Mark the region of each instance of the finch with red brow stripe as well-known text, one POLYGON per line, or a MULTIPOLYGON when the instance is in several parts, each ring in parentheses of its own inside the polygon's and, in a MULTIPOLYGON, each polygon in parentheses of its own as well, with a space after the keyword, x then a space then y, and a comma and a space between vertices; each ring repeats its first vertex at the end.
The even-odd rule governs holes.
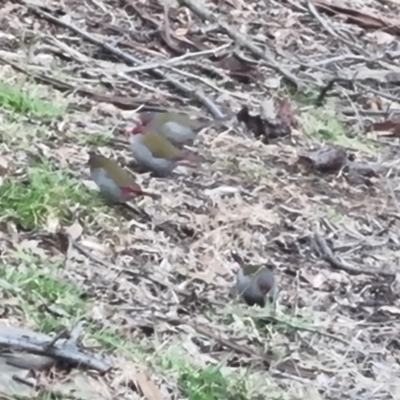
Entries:
POLYGON ((189 118, 189 116, 175 112, 144 112, 139 114, 140 125, 128 128, 128 131, 135 134, 146 131, 154 131, 161 135, 174 145, 180 148, 184 145, 191 145, 195 139, 199 131, 204 128, 216 127, 229 119, 231 115, 227 115, 222 118, 211 121, 200 122, 196 119, 189 118))
POLYGON ((137 196, 149 196, 155 199, 159 197, 158 195, 144 191, 135 181, 133 176, 119 166, 117 162, 94 152, 90 150, 89 155, 89 163, 91 179, 98 185, 101 194, 108 202, 115 203, 123 203, 137 196))
POLYGON ((163 136, 154 131, 140 130, 138 131, 126 130, 126 132, 129 136, 130 147, 136 163, 144 169, 162 177, 168 176, 175 169, 177 165, 183 162, 197 163, 198 159, 196 155, 177 148, 163 136))

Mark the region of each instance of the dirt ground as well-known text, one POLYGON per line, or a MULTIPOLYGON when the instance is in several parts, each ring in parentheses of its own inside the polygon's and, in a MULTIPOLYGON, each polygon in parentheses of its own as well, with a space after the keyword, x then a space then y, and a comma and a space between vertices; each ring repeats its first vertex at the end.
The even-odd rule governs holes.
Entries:
MULTIPOLYGON (((0 306, 0 323, 48 334, 72 330, 80 320, 78 349, 102 357, 112 368, 107 371, 75 368, 72 362, 33 369, 26 365, 13 368, 0 357, 0 398, 152 399, 400 399, 399 284, 397 278, 400 255, 398 154, 400 91, 399 1, 258 1, 226 0, 217 1, 95 0, 33 1, 0 1, 0 289, 3 300, 0 306), (161 199, 141 198, 131 203, 131 209, 105 206, 87 172, 88 149, 96 149, 134 171, 135 167, 123 129, 133 123, 140 109, 177 109, 206 121, 219 112, 232 115, 223 125, 202 130, 191 149, 202 158, 197 167, 179 166, 171 178, 156 178, 147 173, 137 174, 137 181, 148 190, 161 195, 161 199), (276 305, 262 309, 248 307, 232 294, 239 265, 232 259, 232 251, 253 264, 271 264, 275 269, 280 291, 276 305), (265 123, 261 137, 255 137, 254 126, 239 122, 236 115, 244 105, 265 123), (344 149, 346 158, 328 172, 318 168, 318 162, 329 164, 319 149, 344 149), (283 124, 291 133, 287 136, 276 128, 283 124)), ((8 343, 0 329, 1 348, 8 343)))

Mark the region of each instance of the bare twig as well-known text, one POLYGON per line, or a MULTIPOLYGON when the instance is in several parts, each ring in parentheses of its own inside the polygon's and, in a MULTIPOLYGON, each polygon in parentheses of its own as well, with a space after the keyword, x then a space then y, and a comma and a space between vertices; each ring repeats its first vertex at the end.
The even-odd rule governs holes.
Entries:
MULTIPOLYGON (((77 34, 87 41, 97 46, 106 50, 123 60, 129 65, 136 64, 144 65, 144 62, 117 48, 94 37, 85 31, 71 24, 69 24, 34 6, 26 4, 27 8, 40 17, 60 26, 64 27, 77 34)), ((213 115, 217 119, 225 117, 217 105, 200 91, 186 85, 159 69, 156 68, 151 70, 152 73, 165 80, 176 89, 195 99, 205 106, 213 115)))
POLYGON ((393 277, 396 275, 391 272, 387 272, 382 269, 378 270, 372 270, 368 268, 363 267, 358 268, 338 259, 334 254, 323 237, 319 233, 315 233, 314 236, 315 243, 316 243, 323 259, 329 263, 333 267, 347 272, 354 275, 362 274, 371 275, 379 275, 389 277, 393 277))
POLYGON ((389 179, 387 177, 386 179, 386 185, 393 203, 396 209, 398 214, 400 215, 400 208, 399 203, 397 199, 392 185, 389 179))
POLYGON ((220 51, 230 46, 232 43, 227 43, 216 48, 209 49, 197 52, 192 52, 184 54, 183 55, 166 60, 161 60, 157 62, 153 62, 130 68, 124 70, 125 73, 129 73, 150 70, 156 68, 162 67, 171 66, 171 65, 176 66, 188 59, 210 54, 215 54, 220 51))
POLYGON ((248 36, 241 34, 237 28, 232 27, 227 23, 218 18, 210 11, 198 0, 178 0, 179 3, 187 7, 196 14, 203 20, 208 20, 219 25, 219 27, 239 45, 247 48, 253 53, 265 61, 269 67, 275 70, 281 74, 300 90, 302 90, 303 86, 295 76, 290 72, 281 67, 272 55, 268 54, 256 45, 254 43, 248 36))
POLYGON ((62 328, 59 333, 54 336, 50 341, 43 346, 43 350, 46 351, 55 345, 58 340, 63 338, 64 339, 68 339, 70 338, 68 329, 66 328, 62 328))

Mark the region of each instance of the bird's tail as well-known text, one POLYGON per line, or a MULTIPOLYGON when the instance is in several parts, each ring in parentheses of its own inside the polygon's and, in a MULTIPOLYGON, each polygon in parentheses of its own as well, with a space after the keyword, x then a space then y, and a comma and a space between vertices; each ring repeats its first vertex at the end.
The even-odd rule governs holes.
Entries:
POLYGON ((185 152, 183 153, 177 157, 173 158, 172 161, 177 162, 184 161, 182 162, 197 163, 198 161, 198 157, 197 155, 192 153, 185 152))
POLYGON ((123 187, 121 189, 124 194, 130 196, 135 196, 139 195, 148 196, 152 197, 154 199, 158 199, 160 196, 156 194, 150 192, 144 191, 140 188, 132 187, 123 187))
POLYGON ((160 197, 161 199, 161 196, 157 194, 145 191, 142 191, 141 194, 145 196, 148 196, 154 199, 155 200, 159 199, 160 197))

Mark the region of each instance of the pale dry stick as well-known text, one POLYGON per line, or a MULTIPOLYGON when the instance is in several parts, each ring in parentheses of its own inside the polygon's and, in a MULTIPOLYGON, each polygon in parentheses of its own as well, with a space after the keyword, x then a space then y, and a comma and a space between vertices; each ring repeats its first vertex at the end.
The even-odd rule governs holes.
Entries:
MULTIPOLYGON (((121 50, 92 36, 92 35, 81 29, 75 26, 55 17, 48 13, 43 11, 38 8, 27 3, 25 3, 27 8, 39 17, 44 19, 69 30, 80 36, 87 41, 97 46, 106 50, 130 64, 139 64, 143 66, 144 62, 121 50)), ((222 119, 224 115, 216 104, 212 100, 207 97, 200 91, 188 86, 177 80, 169 75, 165 74, 162 70, 156 68, 151 71, 160 78, 164 79, 177 90, 178 90, 193 98, 205 106, 215 118, 222 119)))
POLYGON ((350 48, 353 48, 366 57, 369 59, 364 61, 368 61, 372 58, 371 57, 366 51, 354 43, 351 42, 337 34, 324 18, 321 17, 313 3, 309 1, 307 1, 307 5, 310 12, 327 31, 334 37, 340 41, 345 44, 350 48))
POLYGON ((342 61, 347 60, 365 60, 365 57, 363 56, 352 54, 346 54, 338 56, 337 56, 315 62, 310 62, 312 63, 308 64, 311 68, 314 67, 330 64, 330 63, 342 61))
POLYGON ((89 0, 93 3, 103 11, 105 15, 107 13, 107 9, 105 8, 104 4, 100 3, 102 2, 98 2, 95 0, 89 0))
POLYGON ((179 69, 171 66, 166 66, 166 68, 171 70, 177 73, 178 74, 192 78, 197 80, 203 83, 216 91, 224 94, 228 94, 233 97, 235 97, 241 100, 247 100, 248 96, 243 95, 242 97, 241 95, 234 93, 230 92, 226 90, 222 89, 219 88, 208 80, 199 76, 196 75, 179 69))
POLYGON ((94 62, 95 60, 94 59, 83 54, 77 50, 72 48, 65 43, 57 39, 53 36, 49 36, 48 39, 50 39, 54 45, 56 45, 60 50, 64 51, 77 61, 78 61, 82 63, 94 62))
POLYGON ((191 66, 195 68, 199 68, 208 72, 210 72, 216 75, 222 80, 218 82, 221 86, 224 83, 229 82, 234 83, 234 80, 225 73, 222 69, 210 64, 210 63, 206 62, 202 62, 202 63, 199 67, 199 63, 195 61, 187 61, 178 65, 180 66, 191 66))
POLYGON ((392 201, 397 211, 398 215, 400 215, 400 207, 395 194, 394 191, 394 190, 390 182, 389 178, 386 177, 386 184, 389 194, 392 199, 392 201))
POLYGON ((253 53, 265 61, 268 66, 278 72, 295 85, 299 90, 303 89, 303 85, 299 81, 292 73, 281 67, 271 54, 267 54, 267 52, 258 47, 248 36, 240 33, 238 29, 230 26, 229 24, 217 17, 210 11, 198 0, 178 0, 178 3, 189 8, 193 12, 198 15, 201 19, 211 21, 209 22, 218 23, 219 27, 239 45, 247 48, 253 53))
POLYGON ((179 64, 186 59, 209 54, 214 54, 230 46, 232 43, 227 43, 216 48, 195 52, 187 53, 180 56, 176 57, 166 60, 156 62, 148 63, 136 67, 128 68, 123 72, 129 73, 150 70, 156 68, 162 67, 166 67, 172 65, 179 64))
POLYGON ((358 86, 359 86, 366 91, 369 91, 380 96, 389 100, 396 101, 394 102, 400 103, 400 97, 395 96, 384 92, 382 92, 371 87, 367 87, 359 83, 358 82, 358 86))
POLYGON ((117 74, 117 75, 132 83, 145 89, 162 95, 166 97, 167 98, 173 98, 174 96, 170 93, 163 90, 158 89, 149 85, 122 72, 121 72, 117 74))

